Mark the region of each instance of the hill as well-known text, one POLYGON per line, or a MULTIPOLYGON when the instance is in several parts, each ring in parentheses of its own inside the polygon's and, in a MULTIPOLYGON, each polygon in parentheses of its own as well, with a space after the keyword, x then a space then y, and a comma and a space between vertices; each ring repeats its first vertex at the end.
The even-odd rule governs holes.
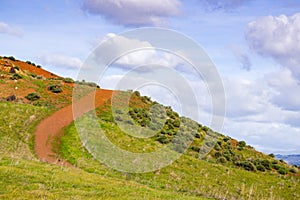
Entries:
MULTIPOLYGON (((73 89, 77 88, 76 98, 80 99, 87 96, 92 91, 98 91, 101 99, 101 91, 95 83, 76 82, 68 78, 63 78, 46 71, 42 67, 9 58, 0 58, 0 66, 1 78, 0 82, 2 103, 0 101, 0 129, 1 133, 0 140, 0 198, 7 199, 38 199, 42 198, 53 199, 109 199, 255 199, 300 199, 299 169, 281 161, 257 151, 243 141, 238 141, 228 136, 225 136, 174 112, 172 108, 152 101, 150 97, 141 96, 138 91, 117 91, 114 96, 98 104, 95 111, 88 109, 77 116, 76 121, 69 124, 58 134, 50 135, 45 134, 46 142, 50 146, 56 160, 66 160, 71 166, 62 166, 41 162, 35 150, 36 145, 35 134, 37 125, 46 120, 71 104, 73 89), (94 159, 102 155, 100 151, 92 151, 88 143, 83 144, 83 135, 78 132, 76 125, 80 124, 82 129, 93 131, 96 127, 89 123, 89 118, 95 113, 97 117, 97 121, 111 142, 124 150, 139 153, 152 152, 165 147, 176 153, 184 153, 181 157, 169 165, 153 172, 141 173, 120 172, 94 159), (135 131, 134 127, 138 127, 156 132, 152 137, 141 138, 136 136, 142 132, 135 131), (119 127, 130 127, 131 135, 119 127), (208 137, 215 138, 214 144, 204 139, 208 137), (166 112, 161 112, 152 108, 160 108, 166 112), (129 99, 129 107, 126 107, 126 98, 129 99), (33 93, 38 95, 28 95, 33 93)), ((96 136, 90 142, 98 142, 96 136)), ((151 134, 146 131, 142 134, 151 134)), ((61 123, 58 116, 57 122, 61 123)))

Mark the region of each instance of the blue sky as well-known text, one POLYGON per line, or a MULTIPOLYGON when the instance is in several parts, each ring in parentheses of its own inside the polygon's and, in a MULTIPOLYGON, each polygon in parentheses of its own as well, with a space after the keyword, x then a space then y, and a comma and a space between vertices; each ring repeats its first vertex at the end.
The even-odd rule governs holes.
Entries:
MULTIPOLYGON (((155 1, 145 0, 105 0, 56 0, 52 1, 32 0, 25 1, 15 0, 2 0, 0 8, 0 31, 1 55, 12 55, 21 60, 29 60, 41 65, 46 69, 63 76, 76 78, 80 68, 85 60, 103 39, 135 28, 148 27, 160 27, 175 30, 191 38, 201 46, 214 63, 222 79, 224 85, 226 98, 226 113, 223 133, 247 142, 258 149, 267 153, 281 153, 285 154, 300 153, 300 93, 300 36, 300 2, 296 0, 288 0, 284 1, 276 0, 193 0, 189 1, 171 0, 159 0, 155 1)), ((102 87, 112 88, 126 71, 126 62, 118 67, 112 69, 101 83, 102 87)), ((163 96, 150 88, 144 88, 144 94, 151 94, 154 98, 166 104, 172 104, 172 98, 163 96)), ((207 123, 206 116, 210 116, 208 105, 199 103, 203 113, 200 122, 207 123)), ((205 94, 205 89, 195 86, 194 90, 204 92, 197 98, 204 102, 209 101, 209 93, 205 94)), ((139 57, 145 60, 130 60, 138 62, 149 62, 149 54, 140 53, 139 57)))

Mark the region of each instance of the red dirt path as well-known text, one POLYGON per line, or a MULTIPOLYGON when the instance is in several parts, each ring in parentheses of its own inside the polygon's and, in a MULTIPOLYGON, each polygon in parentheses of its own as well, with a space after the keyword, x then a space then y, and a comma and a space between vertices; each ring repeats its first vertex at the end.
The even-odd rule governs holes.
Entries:
POLYGON ((59 110, 47 118, 41 121, 37 128, 35 132, 35 151, 37 155, 40 160, 45 162, 64 165, 66 166, 70 166, 72 165, 63 160, 58 160, 55 153, 53 150, 52 142, 55 137, 59 137, 61 132, 62 128, 68 125, 75 119, 81 116, 85 113, 93 109, 102 105, 106 101, 111 98, 113 91, 109 90, 99 89, 87 95, 80 99, 72 105, 70 105, 59 110), (73 113, 72 107, 76 107, 76 113, 73 113))

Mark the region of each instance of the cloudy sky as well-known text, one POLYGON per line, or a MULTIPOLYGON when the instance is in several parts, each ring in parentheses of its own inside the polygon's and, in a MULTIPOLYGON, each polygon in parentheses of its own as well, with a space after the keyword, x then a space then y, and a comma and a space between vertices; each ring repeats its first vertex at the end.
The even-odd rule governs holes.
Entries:
MULTIPOLYGON (((226 113, 222 132, 240 140, 245 140, 249 144, 266 153, 300 154, 300 2, 296 0, 192 0, 188 1, 178 0, 57 0, 50 1, 34 0, 23 1, 18 0, 1 0, 0 13, 0 55, 12 55, 21 60, 29 60, 41 65, 46 69, 63 76, 77 78, 79 71, 89 56, 101 42, 114 38, 121 33, 143 27, 158 27, 173 30, 190 38, 201 46, 214 64, 222 80, 225 92, 226 113)), ((203 79, 192 76, 193 72, 189 70, 187 64, 179 58, 171 54, 152 49, 133 52, 116 60, 114 65, 100 82, 101 87, 114 89, 118 82, 128 71, 136 66, 153 63, 172 67, 181 73, 191 86, 198 101, 198 105, 201 112, 198 121, 209 125, 209 120, 211 113, 210 105, 211 91, 203 86, 203 79)), ((179 111, 169 90, 161 93, 162 87, 157 86, 140 88, 145 94, 151 94, 152 98, 173 106, 179 111)), ((120 51, 127 46, 136 47, 153 47, 154 43, 138 38, 118 37, 120 51)), ((149 66, 144 69, 137 71, 133 77, 158 73, 168 77, 167 71, 160 71, 154 66, 149 66)), ((179 84, 177 78, 173 85, 179 84)))

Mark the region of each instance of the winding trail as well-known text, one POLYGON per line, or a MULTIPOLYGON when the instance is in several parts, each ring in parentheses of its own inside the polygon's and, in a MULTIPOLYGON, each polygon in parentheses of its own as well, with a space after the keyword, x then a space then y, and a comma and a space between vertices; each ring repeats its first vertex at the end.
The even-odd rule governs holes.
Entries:
POLYGON ((87 112, 93 109, 102 105, 106 101, 111 98, 113 91, 111 90, 98 89, 93 92, 83 97, 74 103, 57 111, 53 114, 47 118, 41 121, 38 125, 35 132, 35 145, 34 149, 38 157, 41 161, 56 164, 67 166, 73 166, 65 160, 58 159, 55 152, 53 151, 53 147, 52 142, 55 137, 60 137, 62 128, 69 125, 73 121, 87 112), (73 113, 73 107, 76 107, 75 111, 77 112, 73 113))

